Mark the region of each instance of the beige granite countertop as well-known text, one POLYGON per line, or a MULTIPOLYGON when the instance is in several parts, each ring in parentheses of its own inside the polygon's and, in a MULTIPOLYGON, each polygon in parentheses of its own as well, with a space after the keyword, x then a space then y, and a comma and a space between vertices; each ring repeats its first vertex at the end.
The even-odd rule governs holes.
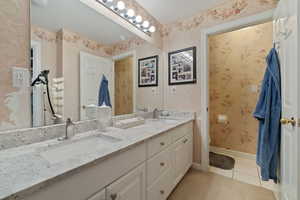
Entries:
POLYGON ((80 168, 88 165, 91 163, 100 162, 104 159, 114 154, 132 146, 140 143, 165 132, 171 129, 194 120, 193 116, 174 120, 150 120, 152 119, 146 120, 145 124, 136 127, 123 130, 123 129, 110 128, 105 132, 91 131, 77 135, 70 140, 62 142, 55 139, 33 144, 0 151, 0 200, 21 199, 23 195, 26 195, 37 190, 46 184, 69 174, 75 170, 80 170, 80 168), (72 144, 76 149, 76 145, 82 145, 81 141, 84 140, 89 141, 93 145, 89 145, 89 149, 66 159, 63 158, 51 160, 51 155, 48 159, 42 154, 54 148, 72 144), (111 143, 101 139, 102 135, 113 137, 119 139, 111 143))

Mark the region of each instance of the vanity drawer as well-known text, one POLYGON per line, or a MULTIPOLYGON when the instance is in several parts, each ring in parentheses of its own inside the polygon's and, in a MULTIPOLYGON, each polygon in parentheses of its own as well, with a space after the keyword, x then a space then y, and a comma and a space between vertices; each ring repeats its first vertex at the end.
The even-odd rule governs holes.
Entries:
POLYGON ((148 155, 147 153, 148 157, 149 158, 160 152, 166 148, 171 144, 172 140, 169 132, 166 132, 148 141, 147 145, 148 155))
POLYGON ((172 138, 173 142, 175 142, 186 135, 191 134, 189 133, 193 133, 193 122, 189 122, 189 123, 182 125, 177 128, 176 128, 171 131, 172 133, 172 138))
POLYGON ((170 168, 155 182, 154 182, 152 186, 147 189, 147 200, 166 200, 170 194, 174 186, 174 177, 172 168, 170 168))
POLYGON ((171 168, 172 158, 172 149, 173 148, 169 147, 167 149, 161 152, 157 155, 155 156, 151 159, 147 161, 147 187, 151 185, 165 172, 170 168, 171 168))
POLYGON ((97 193, 88 199, 89 200, 106 200, 106 192, 104 188, 103 190, 97 193))

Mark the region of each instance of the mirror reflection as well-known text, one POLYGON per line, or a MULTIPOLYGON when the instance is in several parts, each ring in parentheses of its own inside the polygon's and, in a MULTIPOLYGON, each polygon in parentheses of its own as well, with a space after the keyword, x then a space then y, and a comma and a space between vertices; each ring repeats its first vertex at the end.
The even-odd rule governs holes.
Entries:
MULTIPOLYGON (((134 48, 129 45, 133 44, 146 43, 128 30, 116 24, 86 5, 79 1, 67 0, 55 0, 47 1, 33 0, 31 7, 31 78, 32 76, 31 84, 32 88, 31 97, 31 126, 36 127, 60 123, 64 122, 66 118, 70 118, 74 121, 91 119, 96 116, 92 109, 96 106, 109 106, 113 115, 121 115, 133 113, 138 109, 147 110, 146 106, 137 104, 137 96, 139 96, 137 86, 137 64, 138 56, 134 48)), ((146 54, 140 56, 151 56, 146 54)), ((152 47, 157 52, 156 48, 152 47)))

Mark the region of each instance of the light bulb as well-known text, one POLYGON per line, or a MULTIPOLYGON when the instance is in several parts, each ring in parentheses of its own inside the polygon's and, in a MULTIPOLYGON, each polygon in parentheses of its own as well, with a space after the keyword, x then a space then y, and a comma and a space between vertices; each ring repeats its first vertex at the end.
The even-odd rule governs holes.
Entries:
POLYGON ((135 13, 136 12, 132 9, 129 9, 127 12, 128 17, 132 18, 133 16, 134 18, 135 13))
POLYGON ((153 33, 156 31, 156 27, 155 26, 151 26, 149 29, 150 32, 153 33))
POLYGON ((144 21, 143 23, 143 27, 146 28, 148 28, 150 24, 149 25, 149 21, 144 21))
POLYGON ((118 10, 124 10, 125 8, 125 3, 122 1, 118 1, 117 6, 118 10))
POLYGON ((142 18, 139 14, 138 16, 136 16, 135 20, 137 23, 141 23, 142 22, 142 18))

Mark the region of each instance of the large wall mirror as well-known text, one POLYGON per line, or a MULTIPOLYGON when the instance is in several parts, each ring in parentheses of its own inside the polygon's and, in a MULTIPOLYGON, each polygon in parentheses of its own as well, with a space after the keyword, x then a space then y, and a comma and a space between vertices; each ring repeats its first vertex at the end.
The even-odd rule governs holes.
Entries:
POLYGON ((138 87, 138 59, 154 56, 160 56, 161 50, 141 39, 127 29, 115 23, 80 1, 68 0, 31 0, 30 5, 30 35, 29 48, 27 53, 30 67, 20 67, 6 66, 10 72, 11 81, 6 82, 8 87, 15 88, 19 95, 12 95, 1 87, 1 95, 7 95, 3 99, 4 103, 1 108, 5 109, 1 114, 0 132, 18 128, 39 127, 64 122, 66 118, 70 118, 74 121, 87 120, 86 108, 91 105, 99 105, 99 92, 101 83, 105 80, 108 85, 113 115, 121 115, 133 113, 139 110, 150 110, 156 108, 162 108, 163 100, 162 89, 162 77, 158 77, 158 86, 141 88, 138 87))

